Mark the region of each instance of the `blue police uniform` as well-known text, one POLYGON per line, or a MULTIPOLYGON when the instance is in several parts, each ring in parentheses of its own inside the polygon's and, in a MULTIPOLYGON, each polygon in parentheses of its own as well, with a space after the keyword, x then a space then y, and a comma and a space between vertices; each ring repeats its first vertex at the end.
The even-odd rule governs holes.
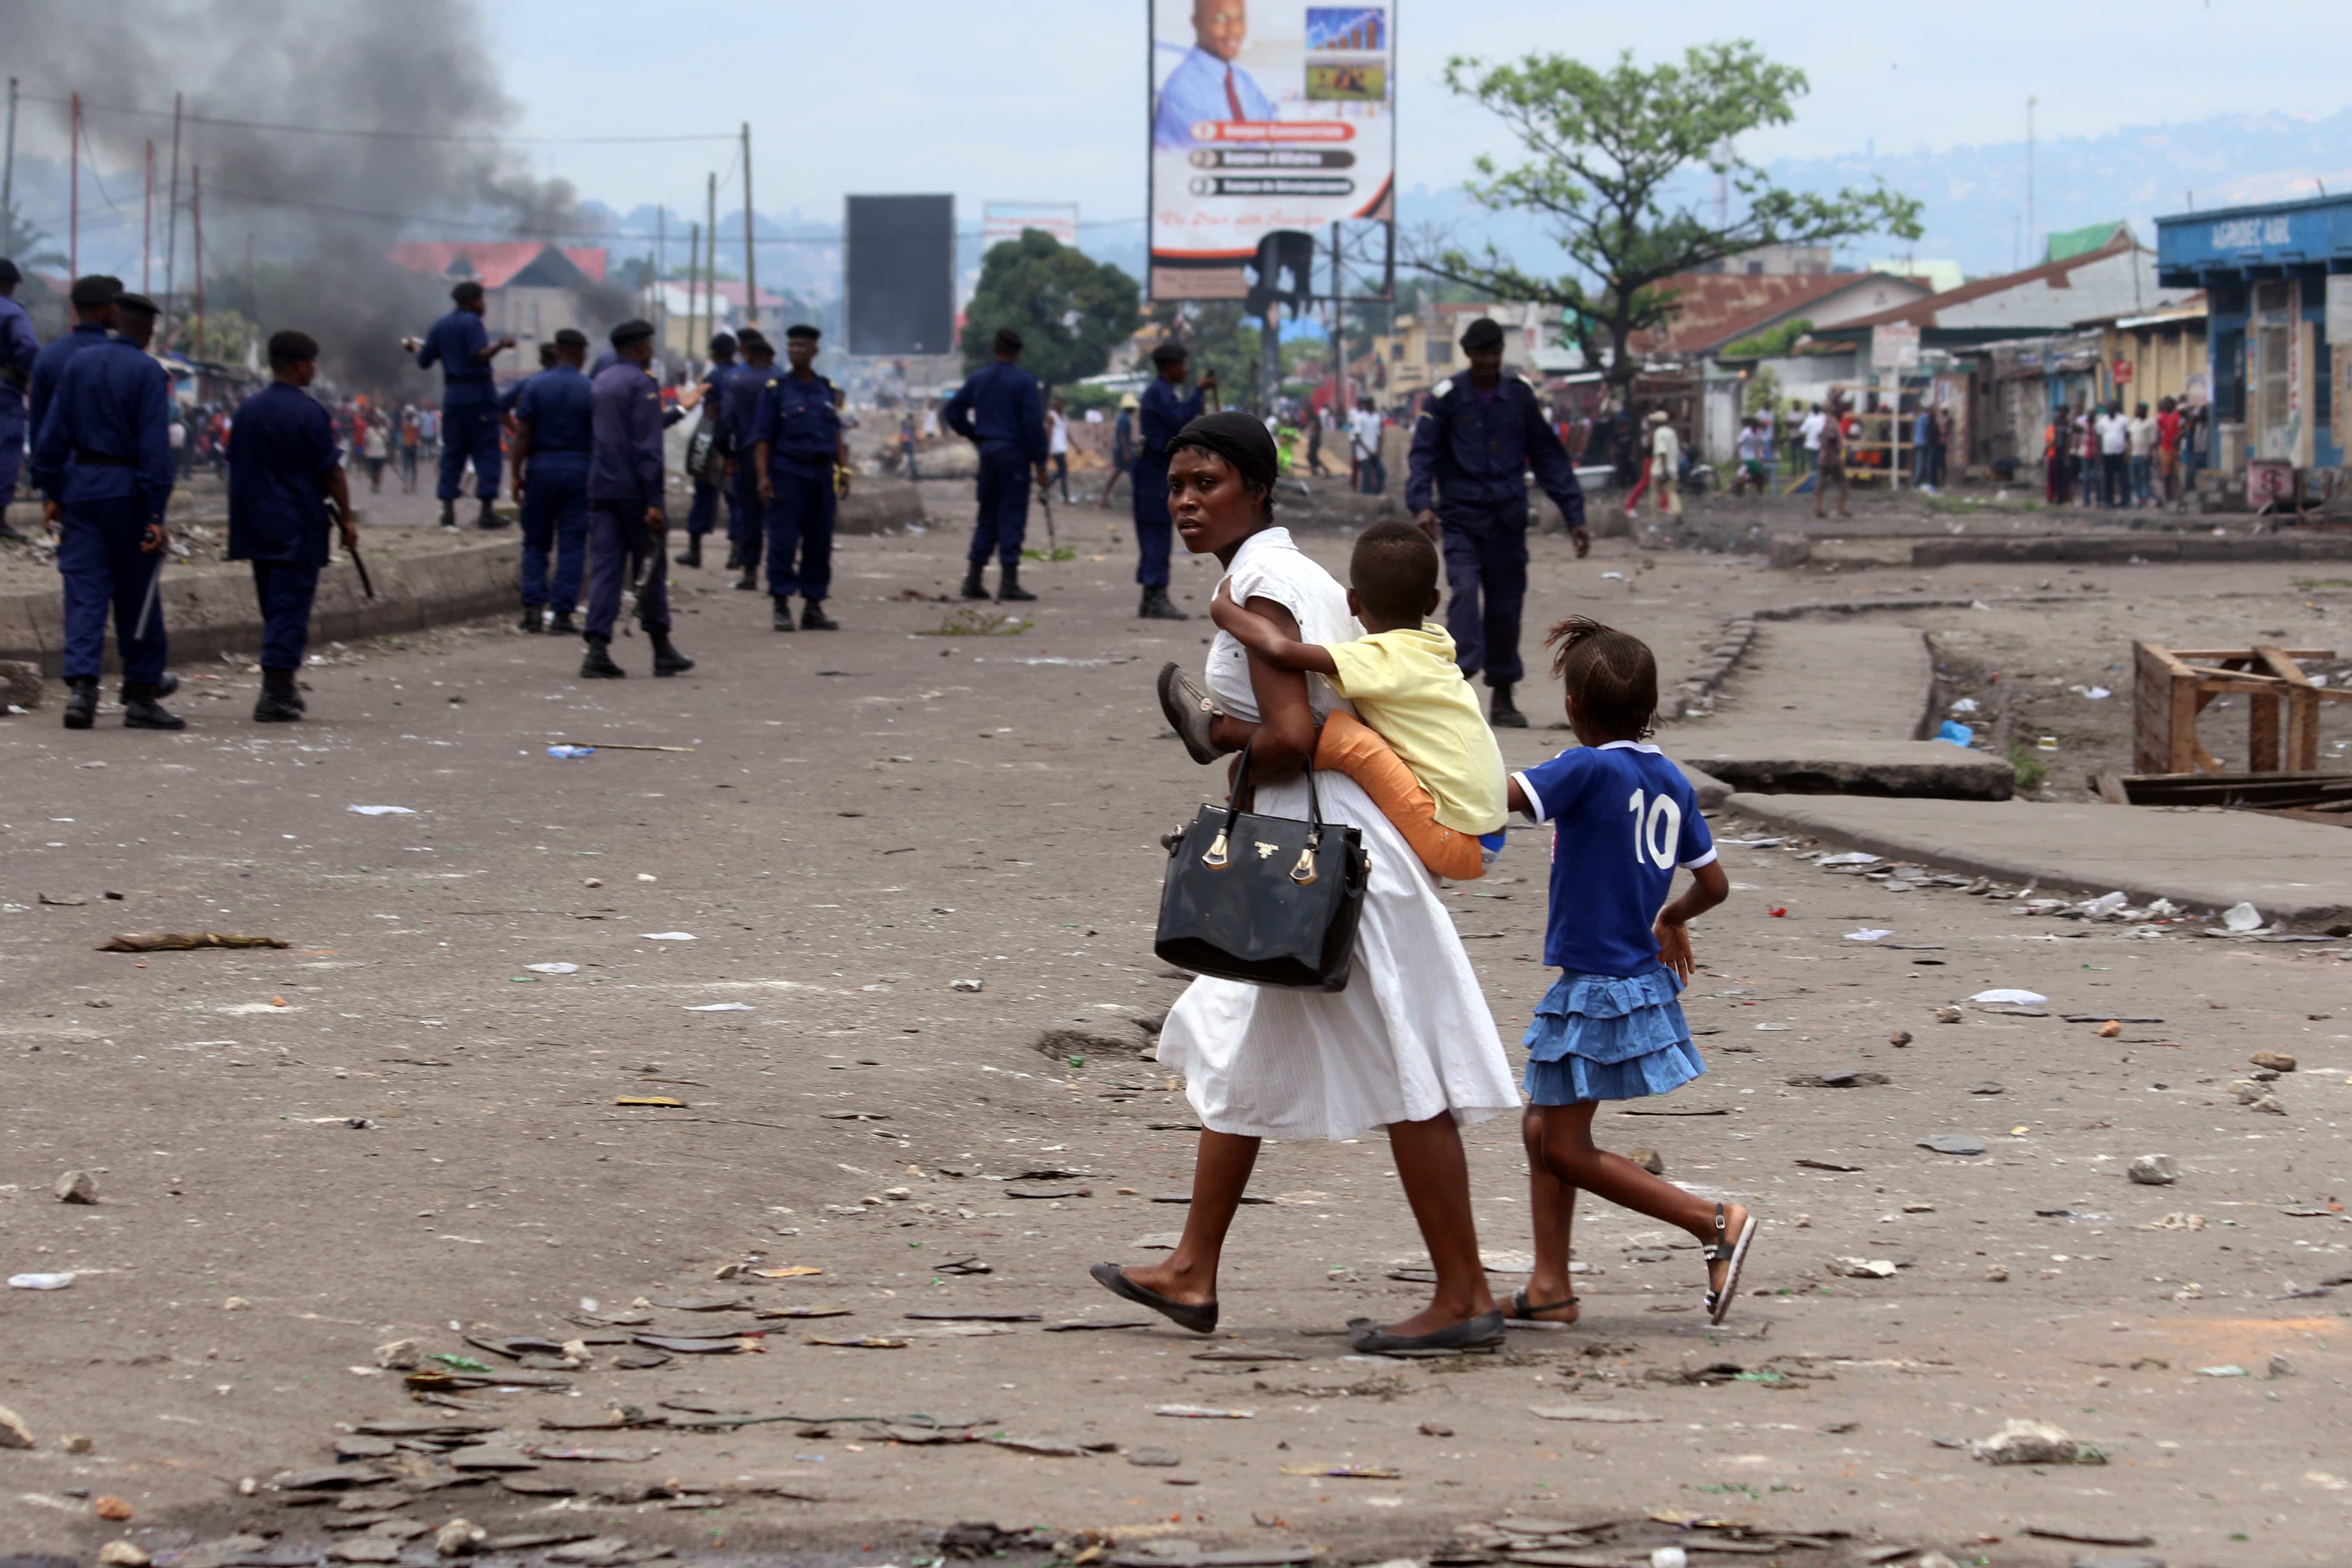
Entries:
POLYGON ((551 605, 558 616, 569 616, 580 599, 589 526, 587 484, 592 447, 592 382, 571 364, 560 363, 530 378, 514 410, 519 422, 530 427, 530 447, 521 500, 520 600, 528 609, 551 605), (551 584, 549 572, 550 549, 555 553, 551 584))
POLYGON ((441 464, 436 497, 446 503, 457 500, 465 465, 470 458, 476 470, 476 496, 486 502, 495 499, 499 489, 502 461, 498 397, 490 362, 480 355, 490 341, 482 318, 470 310, 457 308, 435 321, 415 356, 421 370, 441 364, 444 375, 441 464))
POLYGON ((1530 467, 1571 530, 1584 527, 1584 500, 1574 468, 1533 387, 1507 374, 1489 394, 1480 394, 1464 374, 1432 388, 1413 432, 1405 500, 1412 512, 1433 509, 1441 520, 1449 597, 1446 624, 1466 678, 1484 670, 1489 687, 1517 684, 1525 673, 1517 645, 1527 580, 1528 504, 1525 475, 1530 467))
POLYGON ((754 416, 754 440, 771 443, 769 469, 773 500, 767 511, 768 592, 779 599, 798 594, 814 605, 827 597, 837 500, 833 472, 843 427, 833 383, 814 373, 805 381, 788 370, 766 384, 754 416))
POLYGON ((260 663, 266 671, 293 671, 302 664, 320 570, 331 561, 331 521, 323 482, 341 457, 327 409, 300 388, 277 382, 240 404, 233 417, 228 448, 228 559, 250 561, 264 625, 260 663))
POLYGON ((973 566, 985 565, 992 550, 1003 565, 1018 569, 1025 531, 1032 470, 1046 458, 1047 445, 1043 392, 1035 377, 1011 361, 997 360, 972 374, 946 405, 942 417, 953 432, 979 447, 978 516, 968 558, 973 566))
MULTIPOLYGON (((691 539, 698 539, 711 531, 716 517, 720 487, 703 479, 698 471, 692 479, 692 499, 686 529, 691 539)), ((702 416, 716 440, 723 426, 723 389, 728 374, 736 367, 731 363, 715 363, 707 369, 700 381, 705 393, 701 402, 702 416)))
MULTIPOLYGON (((26 433, 27 442, 37 444, 46 414, 67 364, 80 353, 110 341, 109 329, 97 324, 77 323, 70 331, 42 346, 36 356, 26 389, 27 414, 26 433)), ((46 484, 37 471, 28 469, 27 477, 35 489, 46 492, 55 489, 55 481, 46 484)))
POLYGON ((145 637, 137 635, 142 609, 163 558, 142 549, 149 525, 162 523, 175 476, 167 437, 171 405, 168 375, 161 364, 127 341, 99 339, 72 353, 47 401, 30 466, 35 483, 63 510, 58 559, 64 587, 65 644, 62 674, 69 680, 100 677, 107 617, 111 606, 125 686, 152 685, 163 677, 168 649, 160 602, 148 619, 145 637))
POLYGON ((1132 510, 1139 556, 1137 582, 1147 588, 1166 588, 1169 584, 1173 526, 1168 505, 1169 444, 1185 425, 1203 412, 1204 394, 1197 388, 1185 396, 1180 384, 1157 376, 1141 393, 1137 424, 1139 439, 1132 462, 1132 510))
POLYGON ((0 511, 12 500, 26 453, 29 430, 26 394, 40 346, 33 331, 27 311, 11 297, 0 296, 0 511))
POLYGON ((515 413, 526 387, 538 373, 519 377, 510 383, 498 395, 497 405, 501 414, 510 416, 515 413))
POLYGON ((646 525, 646 510, 664 507, 664 429, 667 422, 656 382, 634 363, 617 361, 593 379, 591 390, 592 447, 585 486, 589 515, 589 578, 585 636, 609 641, 617 619, 624 580, 645 564, 637 602, 639 622, 648 633, 666 637, 671 624, 667 597, 666 556, 646 525))
POLYGON ((734 467, 729 481, 730 564, 740 569, 749 583, 762 561, 766 531, 765 509, 759 499, 752 454, 765 388, 782 374, 772 363, 756 366, 747 363, 734 366, 721 380, 721 439, 734 467))

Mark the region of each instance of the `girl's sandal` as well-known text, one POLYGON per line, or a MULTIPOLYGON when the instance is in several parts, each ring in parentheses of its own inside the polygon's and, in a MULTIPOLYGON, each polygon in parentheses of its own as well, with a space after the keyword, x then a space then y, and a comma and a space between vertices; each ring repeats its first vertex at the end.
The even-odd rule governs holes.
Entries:
POLYGON ((1709 1267, 1720 1261, 1728 1265, 1721 1290, 1710 1288, 1705 1294, 1705 1303, 1711 1323, 1719 1324, 1725 1320, 1736 1298, 1747 1251, 1761 1223, 1750 1212, 1735 1243, 1726 1237, 1725 1206, 1719 1202, 1715 1206, 1715 1241, 1705 1248, 1705 1258, 1709 1267))
MULTIPOLYGON (((1522 1288, 1514 1292, 1510 1300, 1509 1318, 1514 1321, 1551 1323, 1557 1321, 1539 1317, 1538 1314, 1578 1306, 1581 1299, 1572 1294, 1561 1300, 1538 1304, 1530 1302, 1528 1290, 1522 1288)), ((1572 1326, 1572 1321, 1559 1326, 1572 1326)))

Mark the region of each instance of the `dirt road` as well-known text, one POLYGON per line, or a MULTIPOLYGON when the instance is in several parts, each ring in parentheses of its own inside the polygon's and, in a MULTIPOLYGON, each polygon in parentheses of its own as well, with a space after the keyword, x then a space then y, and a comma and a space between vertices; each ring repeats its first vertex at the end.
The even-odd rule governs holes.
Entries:
MULTIPOLYGON (((1084 1268, 1141 1256, 1181 1222, 1190 1109, 1146 1053, 1180 982, 1149 953, 1164 831, 1208 788, 1158 719, 1150 677, 1163 659, 1197 664, 1207 627, 1134 623, 1129 549, 1085 506, 1060 520, 1076 559, 1031 568, 1045 599, 1019 636, 940 636, 961 556, 955 532, 843 542, 838 634, 772 635, 763 600, 692 574, 676 637, 701 667, 656 684, 642 637, 616 645, 628 681, 578 681, 576 645, 482 625, 373 646, 309 673, 310 724, 252 727, 247 678, 215 679, 184 735, 60 731, 47 714, 3 725, 8 1089, 0 1121, 0 1272, 72 1272, 67 1289, 0 1289, 0 1394, 38 1445, 8 1456, 0 1540, 85 1560, 117 1536, 160 1554, 255 1523, 286 1563, 327 1542, 429 1562, 433 1531, 459 1514, 495 1535, 594 1536, 706 1561, 911 1563, 954 1521, 1045 1527, 1024 1555, 1238 1546, 1360 1562, 1428 1554, 1475 1521, 1633 1521, 1556 1561, 1638 1561, 1670 1536, 1790 1563, 1856 1562, 1869 1544, 1935 1545, 1962 1563, 2060 1563, 2104 1549, 2025 1532, 2150 1538, 2172 1564, 2340 1561, 2346 1297, 2345 1145, 2352 1064, 2341 947, 2244 945, 2019 916, 2016 902, 1819 867, 1790 845, 1727 847, 1735 901, 1703 923, 1690 1012, 1711 1072, 1667 1101, 1603 1117, 1614 1147, 1655 1147, 1672 1177, 1753 1204, 1768 1223, 1731 1322, 1706 1330, 1693 1244, 1601 1205, 1582 1216, 1582 1324, 1517 1334, 1502 1356, 1397 1363, 1348 1354, 1342 1321, 1411 1310, 1417 1245, 1381 1142, 1269 1147, 1228 1259, 1223 1331, 1208 1342, 1135 1320, 1084 1268), (2106 1463, 1998 1468, 1961 1449, 2019 1417, 2056 1424, 2106 1463), (461 1385, 488 1365, 551 1384, 408 1392, 376 1348, 404 1338, 461 1385), (286 950, 101 954, 115 932, 263 933, 286 950), (621 1371, 632 1334, 714 1329, 747 1350, 621 1371), (2268 1114, 2232 1095, 2258 1049, 2297 1057, 2268 1114), (341 1443, 361 1504, 268 1487, 279 1472, 334 1468, 341 1443), (585 1367, 523 1366, 480 1340, 588 1341, 585 1367), (2151 1152, 2178 1162, 2177 1185, 2134 1185, 2124 1166, 2151 1152), (693 748, 549 758, 557 741, 693 748), (1969 1005, 1991 986, 2038 991, 2046 1007, 1969 1005), (498 1432, 467 1460, 509 1468, 453 1472, 444 1445, 498 1432), (93 1174, 94 1206, 50 1195, 67 1169, 93 1174), (356 1432, 383 1419, 455 1423, 447 1435, 356 1432), (1937 1134, 1979 1141, 1975 1156, 1921 1148, 1937 1134), (130 1504, 127 1526, 91 1517, 98 1496, 130 1504)), ((1583 565, 1543 538, 1530 622, 1588 612, 1650 636, 1671 676, 1729 614, 1824 593, 1819 581, 1609 541, 1583 565)), ((1460 925, 1509 1040, 1541 989, 1544 836, 1522 831, 1489 880, 1454 890, 1460 925)), ((1526 1247, 1516 1126, 1470 1130, 1481 1244, 1496 1255, 1526 1247)), ((2026 597, 2042 571, 1845 574, 1835 593, 2026 597)), ((2216 573, 2125 572, 2144 604, 2211 595, 2216 573)), ((1540 728, 1503 737, 1515 767, 1566 743, 1540 728)), ((1180 561, 1179 593, 1204 606, 1214 568, 1180 561)))

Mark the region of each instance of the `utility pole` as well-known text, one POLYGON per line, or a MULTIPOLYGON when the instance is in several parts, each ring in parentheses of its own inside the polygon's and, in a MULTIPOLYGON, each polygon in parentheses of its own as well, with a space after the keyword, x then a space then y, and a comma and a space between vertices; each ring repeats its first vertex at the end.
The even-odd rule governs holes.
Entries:
MULTIPOLYGON (((2030 95, 2027 101, 2026 219, 2026 244, 2030 247, 2039 235, 2035 226, 2035 110, 2039 99, 2030 95)), ((2038 258, 2027 266, 2038 265, 2042 258, 2038 258)))
POLYGON ((8 81, 8 96, 5 162, 0 162, 0 209, 5 209, 13 217, 13 170, 18 92, 18 79, 12 76, 8 81))
POLYGON ((715 316, 715 271, 718 237, 716 220, 716 174, 715 171, 709 174, 707 187, 707 221, 703 231, 707 250, 706 267, 703 273, 704 313, 707 335, 715 335, 717 329, 715 316))
POLYGON ((201 197, 201 166, 192 166, 192 212, 194 281, 194 329, 190 344, 193 357, 200 356, 205 311, 204 260, 201 197))
MULTIPOLYGON (((167 216, 165 308, 168 321, 176 325, 175 269, 183 96, 175 91, 172 151, 172 165, 167 216)), ((169 342, 168 332, 163 341, 169 342)))
POLYGON ((152 259, 152 202, 154 191, 154 142, 148 138, 144 150, 144 184, 142 205, 142 235, 141 273, 141 292, 151 292, 150 278, 152 259))
POLYGON ((758 321, 756 268, 753 236, 753 195, 751 135, 747 120, 741 125, 744 203, 744 241, 746 295, 745 318, 747 324, 756 325, 758 321))
POLYGON ((69 240, 68 278, 79 277, 79 155, 81 126, 81 109, 79 92, 70 94, 69 126, 69 155, 71 163, 69 208, 69 240))
POLYGON ((1347 414, 1348 383, 1348 365, 1345 338, 1345 309, 1342 281, 1341 225, 1335 221, 1331 228, 1331 290, 1330 341, 1334 374, 1333 412, 1344 423, 1347 414))
POLYGON ((666 308, 667 295, 664 275, 666 265, 666 205, 657 205, 656 230, 656 247, 654 272, 654 310, 657 342, 661 346, 665 359, 669 345, 666 308))
POLYGON ((687 329, 687 359, 689 365, 694 364, 700 351, 698 345, 705 340, 698 333, 697 314, 697 275, 701 250, 702 226, 698 221, 690 225, 688 279, 688 309, 687 329))

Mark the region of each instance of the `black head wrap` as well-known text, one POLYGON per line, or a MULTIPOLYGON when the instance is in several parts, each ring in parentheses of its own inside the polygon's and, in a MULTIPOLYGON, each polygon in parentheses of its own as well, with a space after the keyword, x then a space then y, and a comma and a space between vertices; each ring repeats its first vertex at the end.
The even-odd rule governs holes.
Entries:
POLYGON ((1189 422, 1168 445, 1170 454, 1190 447, 1213 453, 1227 461, 1248 485, 1270 498, 1278 470, 1278 455, 1275 441, 1260 419, 1244 412, 1228 410, 1202 416, 1189 422))

